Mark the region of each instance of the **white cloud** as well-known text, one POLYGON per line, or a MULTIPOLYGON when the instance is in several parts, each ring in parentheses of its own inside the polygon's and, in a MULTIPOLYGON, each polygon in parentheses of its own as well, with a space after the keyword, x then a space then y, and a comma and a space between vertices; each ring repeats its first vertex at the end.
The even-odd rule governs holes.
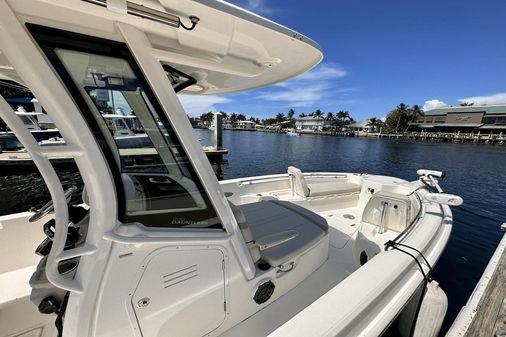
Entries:
POLYGON ((310 71, 303 74, 288 82, 297 81, 315 81, 313 80, 319 81, 332 80, 344 77, 347 75, 346 71, 334 65, 330 64, 322 64, 315 68, 310 71))
POLYGON ((248 0, 247 3, 247 9, 250 10, 255 10, 260 9, 265 5, 263 0, 248 0))
POLYGON ((228 1, 231 2, 235 4, 239 7, 258 14, 267 14, 272 12, 274 10, 267 5, 265 0, 234 0, 230 1, 231 0, 228 1))
POLYGON ((215 105, 218 104, 229 103, 233 101, 228 98, 222 96, 216 95, 203 96, 189 95, 179 95, 180 100, 187 114, 193 117, 197 117, 204 113, 211 111, 217 111, 215 105))
POLYGON ((462 103, 474 103, 475 105, 490 104, 497 104, 506 103, 506 93, 498 93, 493 95, 485 96, 478 96, 459 99, 458 101, 462 103))
POLYGON ((263 99, 270 101, 279 101, 284 102, 291 107, 310 107, 324 98, 331 95, 345 92, 352 90, 347 88, 341 89, 336 89, 334 81, 344 77, 348 74, 344 70, 335 65, 329 64, 321 64, 321 65, 306 73, 288 81, 274 85, 273 90, 262 92, 259 96, 263 99))
POLYGON ((422 110, 426 111, 431 110, 437 108, 448 106, 446 103, 437 99, 435 99, 426 101, 422 108, 422 110))

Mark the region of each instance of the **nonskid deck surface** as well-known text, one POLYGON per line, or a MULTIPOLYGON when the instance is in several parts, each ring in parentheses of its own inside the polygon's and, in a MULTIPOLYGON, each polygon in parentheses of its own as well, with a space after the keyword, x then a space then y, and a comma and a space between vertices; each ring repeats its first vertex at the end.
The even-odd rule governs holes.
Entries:
MULTIPOLYGON (((361 209, 354 207, 322 212, 317 213, 328 221, 329 229, 330 243, 328 260, 318 269, 289 292, 268 306, 221 335, 225 337, 240 336, 266 336, 278 328, 341 282, 359 268, 359 263, 354 254, 354 240, 359 230, 369 231, 372 226, 360 224, 361 209)), ((385 241, 396 235, 392 232, 386 235, 385 241)), ((379 246, 383 242, 376 242, 379 246)))
POLYGON ((329 226, 330 236, 330 245, 338 249, 343 249, 354 237, 360 227, 361 213, 358 208, 355 207, 323 212, 318 212, 318 214, 326 220, 329 226))
POLYGON ((301 283, 286 294, 265 308, 221 335, 225 337, 240 336, 266 336, 297 314, 346 278, 352 271, 355 267, 353 262, 352 249, 338 249, 332 246, 329 248, 329 258, 325 263, 301 283))

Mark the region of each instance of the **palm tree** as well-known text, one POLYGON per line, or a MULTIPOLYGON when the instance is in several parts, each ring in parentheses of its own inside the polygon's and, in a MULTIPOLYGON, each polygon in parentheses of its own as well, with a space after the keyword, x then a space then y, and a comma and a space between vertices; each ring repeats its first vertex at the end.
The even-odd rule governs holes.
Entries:
POLYGON ((347 111, 341 111, 343 110, 339 111, 338 115, 340 119, 344 122, 346 120, 350 118, 349 112, 347 111))
POLYGON ((414 119, 418 118, 418 114, 423 113, 419 106, 413 108, 416 110, 403 103, 401 103, 388 114, 386 121, 386 127, 389 132, 398 133, 399 130, 405 130, 409 127, 409 123, 411 123, 414 119), (414 110, 416 111, 416 118, 414 110))
POLYGON ((209 111, 211 112, 206 113, 201 115, 200 118, 201 121, 204 126, 211 126, 212 122, 214 118, 214 116, 213 112, 209 111))
POLYGON ((474 102, 464 102, 459 105, 461 106, 473 106, 474 104, 474 102))
POLYGON ((323 114, 320 109, 318 109, 313 113, 313 117, 316 118, 320 118, 324 115, 323 114))
POLYGON ((342 110, 340 110, 337 114, 336 113, 337 117, 340 121, 344 121, 345 116, 345 112, 342 110))
POLYGON ((299 113, 299 118, 303 118, 307 116, 306 115, 305 113, 301 113, 300 115, 299 113))
POLYGON ((423 111, 419 105, 415 104, 410 110, 410 122, 412 123, 417 121, 422 117, 424 116, 424 112, 423 111))
POLYGON ((326 118, 326 119, 330 121, 334 120, 334 114, 332 112, 328 112, 326 118))
POLYGON ((228 115, 226 112, 222 111, 219 112, 223 115, 223 119, 227 120, 229 116, 228 115))
POLYGON ((283 122, 285 120, 285 116, 284 113, 278 113, 275 118, 277 122, 278 123, 283 122))
POLYGON ((345 124, 346 120, 349 120, 350 118, 349 112, 347 111, 340 110, 337 114, 337 118, 341 121, 341 124, 345 124))
POLYGON ((402 111, 407 111, 409 109, 409 105, 405 105, 407 104, 401 102, 397 107, 396 109, 402 111))
POLYGON ((292 120, 295 113, 294 109, 289 109, 288 113, 287 114, 288 119, 291 120, 292 120))
POLYGON ((243 114, 238 114, 237 116, 237 120, 241 121, 245 121, 247 119, 245 115, 243 114))
POLYGON ((375 117, 373 117, 368 120, 366 125, 372 127, 372 131, 374 132, 383 124, 381 120, 375 117))
POLYGON ((238 118, 238 114, 236 113, 232 113, 230 116, 230 121, 233 127, 235 127, 237 123, 238 118))

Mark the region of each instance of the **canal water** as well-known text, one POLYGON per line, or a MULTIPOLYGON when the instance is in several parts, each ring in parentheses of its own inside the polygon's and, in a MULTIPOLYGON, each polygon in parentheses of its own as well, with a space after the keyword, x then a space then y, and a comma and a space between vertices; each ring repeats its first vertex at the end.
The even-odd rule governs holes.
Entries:
MULTIPOLYGON (((419 142, 399 140, 333 137, 312 135, 294 136, 270 133, 228 131, 223 132, 223 144, 230 150, 225 163, 214 167, 223 179, 279 173, 284 173, 290 164, 306 172, 315 171, 350 172, 389 175, 409 180, 417 180, 416 170, 422 168, 447 171, 447 178, 440 184, 445 191, 462 196, 466 211, 454 208, 454 225, 452 235, 445 251, 435 269, 433 276, 440 284, 449 297, 449 309, 442 331, 447 329, 471 293, 502 235, 499 224, 506 221, 506 146, 489 145, 419 142)), ((0 214, 24 211, 33 206, 38 207, 49 199, 48 193, 38 173, 25 172, 4 174, 0 171, 0 214)), ((80 183, 80 177, 75 168, 57 170, 66 187, 80 183)), ((208 130, 195 130, 203 145, 212 145, 213 132, 208 130)))

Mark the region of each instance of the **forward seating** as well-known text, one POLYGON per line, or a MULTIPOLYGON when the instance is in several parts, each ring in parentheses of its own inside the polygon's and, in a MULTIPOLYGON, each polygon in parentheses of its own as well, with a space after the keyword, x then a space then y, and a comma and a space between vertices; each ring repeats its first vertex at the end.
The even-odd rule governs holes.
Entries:
POLYGON ((254 261, 257 262, 261 260, 274 267, 281 266, 296 259, 300 255, 318 245, 328 234, 328 225, 325 219, 306 209, 288 202, 276 200, 266 200, 237 206, 231 204, 232 209, 254 261))
POLYGON ((302 197, 318 197, 322 196, 342 194, 359 193, 361 188, 361 186, 357 184, 341 181, 333 183, 313 183, 308 185, 300 169, 290 166, 288 169, 288 175, 290 176, 293 192, 302 197))

